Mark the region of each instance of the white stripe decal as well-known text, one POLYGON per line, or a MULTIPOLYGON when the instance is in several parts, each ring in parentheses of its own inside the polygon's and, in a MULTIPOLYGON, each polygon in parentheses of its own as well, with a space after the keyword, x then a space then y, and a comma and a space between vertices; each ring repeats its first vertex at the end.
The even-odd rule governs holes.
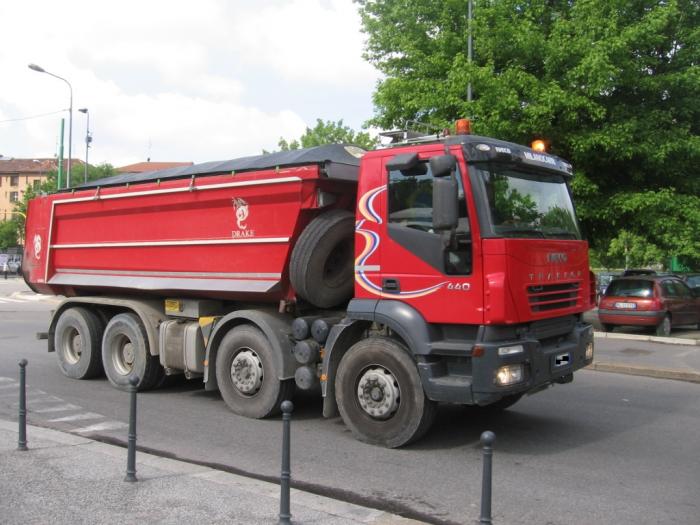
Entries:
POLYGON ((198 186, 189 186, 156 190, 138 191, 123 193, 103 195, 99 193, 93 196, 56 200, 52 202, 55 204, 71 203, 104 200, 109 200, 141 196, 191 192, 208 190, 261 185, 266 185, 301 181, 301 177, 282 177, 284 178, 267 179, 226 183, 213 184, 198 186))
POLYGON ((168 272, 154 271, 126 270, 116 269, 112 270, 82 269, 55 268, 57 274, 105 275, 110 276, 116 275, 123 276, 138 276, 161 277, 208 278, 247 279, 281 279, 281 273, 245 273, 207 272, 168 272))
POLYGON ((242 244, 284 243, 289 241, 289 237, 264 237, 262 238, 240 239, 211 239, 191 240, 149 241, 127 242, 91 243, 59 244, 50 245, 52 249, 98 248, 131 247, 146 247, 169 246, 219 245, 242 244))

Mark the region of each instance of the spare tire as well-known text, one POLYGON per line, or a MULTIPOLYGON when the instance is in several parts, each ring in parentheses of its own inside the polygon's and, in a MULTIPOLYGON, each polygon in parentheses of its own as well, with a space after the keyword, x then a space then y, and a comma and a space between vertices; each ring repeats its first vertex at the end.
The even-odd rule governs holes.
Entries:
POLYGON ((290 262, 290 278, 292 285, 299 296, 318 308, 328 308, 340 305, 352 298, 354 269, 354 216, 346 210, 331 210, 313 219, 302 232, 293 249, 290 262))

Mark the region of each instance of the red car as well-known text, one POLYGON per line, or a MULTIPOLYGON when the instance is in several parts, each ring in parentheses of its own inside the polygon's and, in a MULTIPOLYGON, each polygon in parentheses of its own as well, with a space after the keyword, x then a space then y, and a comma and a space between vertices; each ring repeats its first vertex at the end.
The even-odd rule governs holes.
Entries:
POLYGON ((692 290, 681 280, 673 276, 639 275, 614 279, 607 288, 599 304, 598 315, 605 331, 611 331, 615 326, 628 325, 655 327, 657 335, 666 336, 670 335, 672 326, 685 325, 697 325, 700 329, 700 293, 692 290))

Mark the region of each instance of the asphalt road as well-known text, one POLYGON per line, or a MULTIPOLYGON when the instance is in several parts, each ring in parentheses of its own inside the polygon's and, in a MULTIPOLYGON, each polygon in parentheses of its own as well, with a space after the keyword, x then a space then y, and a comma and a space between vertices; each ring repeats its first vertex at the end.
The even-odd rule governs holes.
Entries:
MULTIPOLYGON (((521 401, 509 411, 496 416, 461 407, 441 407, 437 422, 428 436, 413 446, 399 450, 388 450, 356 442, 339 419, 321 419, 321 402, 316 396, 297 396, 293 421, 292 475, 295 486, 436 523, 471 523, 478 517, 481 471, 479 435, 486 428, 497 434, 494 459, 494 522, 499 524, 696 523, 700 512, 700 409, 698 384, 588 371, 579 372, 573 384, 559 386, 521 401)), ((53 354, 46 353, 46 342, 35 340, 34 333, 45 330, 52 302, 18 299, 4 303, 0 284, 0 419, 16 418, 16 390, 3 387, 3 378, 16 378, 19 358, 28 358, 29 423, 116 441, 126 441, 129 396, 110 387, 106 380, 74 381, 61 375, 53 354)), ((205 392, 198 382, 182 382, 164 389, 139 395, 138 445, 162 453, 268 479, 279 477, 280 419, 258 421, 241 418, 228 411, 218 394, 205 392)))

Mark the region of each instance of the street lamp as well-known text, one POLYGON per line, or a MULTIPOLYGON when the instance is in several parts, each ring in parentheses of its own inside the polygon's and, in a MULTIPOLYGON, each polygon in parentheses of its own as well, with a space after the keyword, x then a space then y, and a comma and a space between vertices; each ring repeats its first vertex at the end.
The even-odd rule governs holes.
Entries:
POLYGON ((84 183, 87 183, 88 175, 88 154, 91 141, 92 143, 92 138, 90 134, 89 123, 89 113, 88 108, 82 108, 77 111, 85 114, 87 118, 86 134, 85 141, 85 158, 84 179, 84 183))
POLYGON ((47 74, 63 81, 68 85, 70 92, 69 121, 69 134, 68 157, 68 164, 66 180, 67 184, 67 187, 70 187, 71 176, 72 152, 72 119, 73 97, 72 87, 69 81, 64 78, 45 70, 41 67, 35 64, 29 64, 28 67, 34 71, 47 74))

